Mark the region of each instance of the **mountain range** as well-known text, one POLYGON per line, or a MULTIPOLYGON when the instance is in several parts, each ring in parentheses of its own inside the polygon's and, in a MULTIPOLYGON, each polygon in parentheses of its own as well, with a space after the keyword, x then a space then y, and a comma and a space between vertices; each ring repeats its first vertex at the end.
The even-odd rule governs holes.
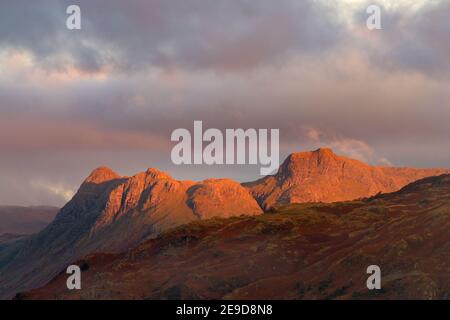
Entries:
POLYGON ((199 182, 189 181, 179 181, 156 169, 151 169, 130 177, 124 177, 105 167, 94 170, 85 180, 73 198, 59 212, 54 221, 38 234, 12 242, 0 242, 0 298, 10 298, 17 293, 41 286, 59 274, 64 267, 89 254, 97 252, 118 254, 158 237, 165 232, 179 226, 215 218, 248 219, 252 216, 266 218, 265 210, 275 210, 279 206, 297 203, 343 201, 370 197, 380 193, 396 191, 410 183, 424 177, 450 173, 449 169, 422 169, 373 167, 358 161, 335 155, 330 149, 320 149, 310 152, 296 153, 289 156, 275 175, 266 177, 257 181, 243 184, 227 179, 211 179, 199 182))
POLYGON ((63 272, 43 287, 17 296, 20 299, 422 299, 450 299, 450 174, 418 180, 395 193, 379 195, 368 199, 328 204, 293 204, 280 207, 264 215, 221 218, 197 221, 163 232, 158 238, 146 241, 135 248, 119 254, 95 253, 75 262, 82 267, 82 290, 69 291, 66 287, 67 275, 63 272), (380 266, 382 274, 382 289, 371 291, 366 286, 368 265, 380 266))

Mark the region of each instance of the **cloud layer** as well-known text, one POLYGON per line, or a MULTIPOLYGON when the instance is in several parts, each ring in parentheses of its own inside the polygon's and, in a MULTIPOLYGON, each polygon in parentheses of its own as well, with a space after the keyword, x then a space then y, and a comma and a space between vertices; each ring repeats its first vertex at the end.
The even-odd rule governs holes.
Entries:
POLYGON ((450 1, 374 1, 382 7, 382 30, 369 31, 366 26, 368 0, 324 1, 221 0, 215 1, 188 0, 77 1, 82 11, 82 31, 69 31, 65 26, 67 1, 46 0, 32 1, 0 1, 0 151, 0 204, 62 204, 94 166, 107 165, 126 175, 152 166, 171 171, 178 178, 205 178, 212 175, 228 176, 242 181, 257 178, 257 168, 241 166, 215 168, 175 167, 170 164, 170 133, 177 128, 191 128, 194 120, 203 120, 204 126, 219 128, 280 128, 282 154, 328 145, 340 153, 380 165, 393 163, 400 166, 449 167, 450 75, 450 1))

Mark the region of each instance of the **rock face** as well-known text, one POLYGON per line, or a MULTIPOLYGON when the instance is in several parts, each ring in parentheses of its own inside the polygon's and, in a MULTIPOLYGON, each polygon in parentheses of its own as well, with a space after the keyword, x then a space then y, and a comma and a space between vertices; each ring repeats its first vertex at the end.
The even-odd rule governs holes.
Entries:
POLYGON ((395 193, 382 195, 360 201, 325 204, 298 204, 277 208, 273 213, 260 216, 195 221, 168 231, 157 238, 144 242, 134 249, 121 254, 93 254, 77 262, 89 267, 82 274, 83 290, 67 291, 65 284, 68 275, 62 274, 42 288, 17 296, 26 299, 448 299, 450 292, 450 175, 422 179, 395 193), (382 273, 382 290, 369 291, 366 286, 368 275, 366 271, 369 265, 379 265, 382 273))
POLYGON ((187 222, 214 217, 226 217, 244 215, 262 215, 262 210, 249 192, 237 182, 222 179, 218 180, 212 179, 197 183, 192 181, 178 181, 166 174, 153 168, 132 177, 122 177, 108 168, 102 167, 93 171, 83 183, 71 201, 61 209, 53 223, 37 235, 16 242, 7 246, 0 243, 0 272, 9 276, 0 278, 0 297, 7 298, 12 296, 18 291, 43 284, 60 271, 68 264, 76 259, 92 252, 120 252, 138 244, 144 240, 157 236, 160 232, 187 222))
POLYGON ((261 208, 251 196, 249 192, 238 183, 232 180, 226 179, 209 179, 191 187, 188 192, 189 197, 188 204, 196 215, 202 219, 206 219, 216 217, 229 217, 243 214, 250 215, 256 215, 262 212, 261 208))
POLYGON ((326 203, 351 200, 372 196, 378 193, 384 193, 397 191, 407 184, 425 177, 438 175, 446 173, 450 173, 450 169, 425 169, 378 167, 371 166, 359 161, 336 155, 331 149, 323 148, 310 152, 304 152, 291 154, 280 167, 278 173, 253 182, 244 184, 250 191, 264 209, 269 209, 276 205, 311 202, 322 202, 326 203))

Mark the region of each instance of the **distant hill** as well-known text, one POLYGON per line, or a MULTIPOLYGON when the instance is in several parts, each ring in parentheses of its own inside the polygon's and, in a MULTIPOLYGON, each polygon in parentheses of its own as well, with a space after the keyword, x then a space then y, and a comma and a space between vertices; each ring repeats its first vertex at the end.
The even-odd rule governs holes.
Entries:
POLYGON ((43 206, 26 207, 20 206, 0 206, 0 235, 7 234, 11 234, 26 235, 36 233, 45 228, 55 217, 59 209, 55 207, 43 206))
POLYGON ((450 294, 450 175, 427 178, 409 185, 398 192, 374 197, 366 200, 328 204, 312 204, 290 205, 275 209, 273 213, 251 217, 237 217, 193 222, 163 233, 160 237, 146 242, 134 249, 121 254, 93 254, 77 262, 83 265, 82 290, 69 291, 66 287, 67 274, 62 273, 44 287, 16 296, 22 299, 448 299, 450 294), (366 289, 367 271, 369 265, 380 265, 382 277, 382 289, 373 291, 366 289))

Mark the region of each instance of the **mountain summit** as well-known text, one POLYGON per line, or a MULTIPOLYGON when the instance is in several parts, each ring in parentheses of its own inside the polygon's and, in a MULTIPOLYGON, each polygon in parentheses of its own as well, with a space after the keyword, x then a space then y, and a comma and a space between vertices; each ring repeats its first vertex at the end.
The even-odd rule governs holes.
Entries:
POLYGON ((450 169, 423 169, 403 168, 381 167, 371 166, 360 161, 336 155, 331 149, 321 148, 314 151, 294 153, 289 156, 280 167, 275 175, 266 177, 258 181, 242 184, 249 189, 262 208, 269 209, 276 205, 294 203, 317 202, 331 202, 344 201, 373 196, 378 193, 395 192, 407 184, 425 177, 438 175, 446 173, 450 173, 450 169))
POLYGON ((92 171, 92 173, 85 179, 84 183, 93 183, 97 184, 101 183, 120 178, 120 176, 111 169, 107 167, 103 166, 96 169, 92 171))

